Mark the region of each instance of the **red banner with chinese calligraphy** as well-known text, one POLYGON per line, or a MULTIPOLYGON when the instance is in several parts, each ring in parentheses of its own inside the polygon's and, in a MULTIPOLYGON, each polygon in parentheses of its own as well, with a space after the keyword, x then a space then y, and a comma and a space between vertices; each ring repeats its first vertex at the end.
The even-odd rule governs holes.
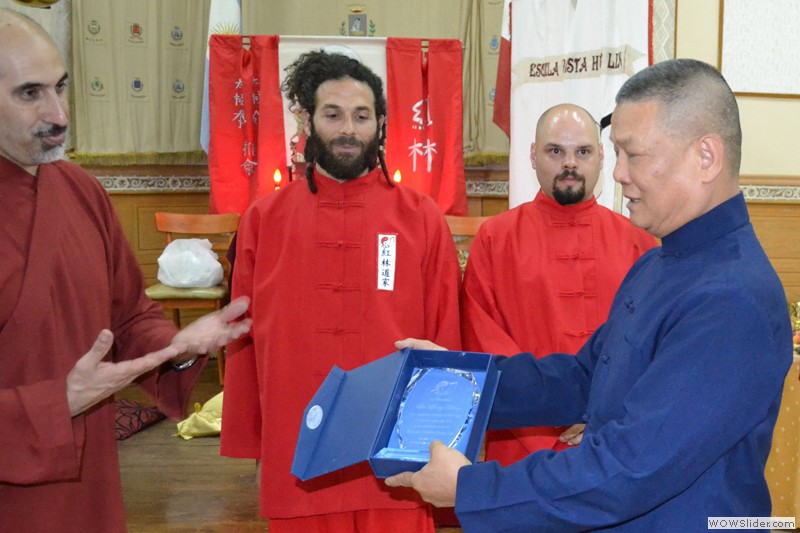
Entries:
POLYGON ((462 53, 460 40, 431 39, 424 53, 420 39, 388 38, 386 48, 388 116, 387 129, 387 165, 393 177, 398 169, 401 175, 401 183, 426 193, 434 199, 444 213, 454 215, 467 215, 467 209, 462 142, 462 53))
POLYGON ((284 145, 283 104, 279 86, 278 47, 278 36, 249 36, 249 48, 243 45, 243 37, 236 35, 212 35, 209 44, 209 114, 210 129, 209 152, 209 172, 211 184, 209 210, 213 213, 244 212, 253 200, 275 191, 279 185, 276 181, 276 169, 282 173, 282 180, 286 180, 286 155, 284 145))

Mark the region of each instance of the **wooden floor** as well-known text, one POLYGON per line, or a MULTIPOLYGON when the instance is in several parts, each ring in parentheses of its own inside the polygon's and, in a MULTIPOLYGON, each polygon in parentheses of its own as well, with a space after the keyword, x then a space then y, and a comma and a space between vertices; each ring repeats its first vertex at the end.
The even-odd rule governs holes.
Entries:
MULTIPOLYGON (((219 437, 198 438, 186 441, 176 436, 176 425, 174 421, 164 420, 118 443, 119 453, 127 520, 130 533, 193 532, 242 533, 269 530, 267 521, 258 518, 258 491, 255 478, 254 461, 224 458, 219 455, 219 437)), ((204 371, 193 392, 191 404, 198 402, 202 404, 222 390, 218 383, 216 363, 212 360, 204 371)), ((150 403, 137 389, 130 388, 119 393, 118 397, 150 403)), ((453 533, 462 531, 457 528, 439 528, 438 533, 453 533)))
MULTIPOLYGON (((199 438, 186 441, 176 436, 176 422, 171 420, 164 420, 118 443, 123 488, 129 533, 169 532, 234 532, 267 531, 267 521, 258 518, 258 495, 253 461, 231 459, 219 456, 219 437, 199 438)), ((212 361, 204 370, 193 392, 190 404, 203 403, 222 390, 218 382, 216 362, 212 361)), ((137 389, 126 389, 117 396, 149 403, 137 389)))

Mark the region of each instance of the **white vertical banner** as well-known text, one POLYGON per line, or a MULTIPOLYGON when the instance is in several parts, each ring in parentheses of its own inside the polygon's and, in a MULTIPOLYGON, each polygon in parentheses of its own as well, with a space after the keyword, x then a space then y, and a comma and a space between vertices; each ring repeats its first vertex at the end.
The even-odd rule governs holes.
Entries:
POLYGON ((206 40, 205 73, 204 78, 200 134, 200 143, 204 151, 208 154, 209 146, 209 100, 208 96, 209 86, 209 54, 208 41, 213 34, 241 34, 241 9, 239 0, 211 0, 209 11, 209 17, 208 34, 206 40))
MULTIPOLYGON (((361 61, 380 77, 384 85, 384 96, 386 89, 386 38, 334 37, 330 36, 318 37, 294 36, 280 36, 279 51, 279 66, 281 85, 286 76, 285 69, 303 53, 321 49, 331 53, 340 53, 361 61)), ((302 124, 299 116, 289 111, 289 103, 284 93, 284 129, 286 136, 287 157, 285 161, 291 161, 291 153, 292 139, 297 137, 302 131, 302 124)))
MULTIPOLYGON (((530 145, 534 140, 536 123, 541 114, 552 105, 568 102, 584 107, 599 121, 614 110, 616 92, 630 76, 648 65, 650 24, 649 3, 638 0, 607 0, 600 2, 532 0, 513 0, 511 5, 513 21, 511 28, 511 125, 509 167, 509 203, 511 208, 532 199, 540 188, 530 162, 530 145)), ((615 161, 613 148, 608 142, 608 128, 603 133, 606 158, 602 175, 595 192, 599 203, 609 208, 614 209, 613 169, 615 161)))

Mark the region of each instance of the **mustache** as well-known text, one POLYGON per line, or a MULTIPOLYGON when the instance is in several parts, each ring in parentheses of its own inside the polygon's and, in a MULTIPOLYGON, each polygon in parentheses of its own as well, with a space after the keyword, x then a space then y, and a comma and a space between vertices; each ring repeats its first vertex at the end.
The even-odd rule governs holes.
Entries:
POLYGON ((354 137, 338 137, 330 142, 331 145, 350 146, 362 146, 365 144, 354 137))
POLYGON ((571 177, 578 180, 585 181, 585 177, 574 170, 566 169, 560 173, 556 176, 556 180, 560 180, 569 177, 571 177))
POLYGON ((68 127, 64 126, 53 125, 53 126, 46 130, 39 131, 34 134, 37 137, 41 138, 58 136, 66 132, 68 127))

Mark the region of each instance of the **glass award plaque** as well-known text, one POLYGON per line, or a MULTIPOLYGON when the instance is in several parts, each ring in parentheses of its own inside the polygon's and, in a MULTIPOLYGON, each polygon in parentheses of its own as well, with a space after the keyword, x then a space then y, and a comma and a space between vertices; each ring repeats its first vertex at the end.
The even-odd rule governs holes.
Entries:
POLYGON ((450 447, 465 453, 468 439, 481 395, 481 382, 484 373, 450 368, 415 368, 403 393, 397 413, 397 418, 387 446, 376 456, 403 460, 424 461, 429 460, 429 445, 434 440, 440 440, 450 447))

